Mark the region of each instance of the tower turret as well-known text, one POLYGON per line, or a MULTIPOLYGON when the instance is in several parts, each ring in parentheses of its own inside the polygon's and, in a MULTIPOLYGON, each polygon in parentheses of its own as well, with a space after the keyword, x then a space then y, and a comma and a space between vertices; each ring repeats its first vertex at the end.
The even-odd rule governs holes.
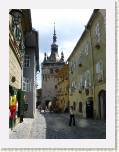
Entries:
POLYGON ((61 58, 60 61, 63 62, 64 62, 64 54, 62 50, 61 54, 61 58))
POLYGON ((51 53, 54 53, 52 54, 57 53, 58 53, 58 45, 56 43, 57 38, 55 28, 55 22, 54 25, 54 31, 53 38, 53 42, 51 46, 51 53))

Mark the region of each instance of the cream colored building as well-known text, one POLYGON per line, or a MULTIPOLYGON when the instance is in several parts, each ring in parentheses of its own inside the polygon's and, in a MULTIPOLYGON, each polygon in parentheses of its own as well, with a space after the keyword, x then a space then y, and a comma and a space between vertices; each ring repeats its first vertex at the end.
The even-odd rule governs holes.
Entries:
POLYGON ((94 10, 92 15, 82 35, 70 56, 68 60, 69 64, 69 99, 70 105, 73 105, 74 109, 75 109, 77 114, 81 117, 88 118, 94 118, 105 119, 106 109, 106 39, 105 18, 105 10, 94 10))
MULTIPOLYGON (((15 22, 15 18, 13 14, 15 11, 15 10, 10 10, 9 19, 9 84, 10 88, 17 89, 15 90, 20 89, 21 89, 22 72, 23 58, 23 52, 22 52, 24 48, 24 45, 21 46, 21 44, 24 44, 22 37, 23 36, 22 23, 21 25, 22 21, 22 10, 18 10, 21 14, 21 16, 18 16, 21 18, 21 22, 15 22)), ((17 12, 17 9, 16 11, 17 12)))

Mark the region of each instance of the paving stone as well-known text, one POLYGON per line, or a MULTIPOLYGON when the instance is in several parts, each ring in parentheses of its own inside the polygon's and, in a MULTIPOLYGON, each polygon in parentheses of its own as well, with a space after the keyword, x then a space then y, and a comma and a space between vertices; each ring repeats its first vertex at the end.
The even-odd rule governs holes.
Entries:
POLYGON ((34 119, 24 118, 24 119, 23 123, 19 123, 14 129, 13 131, 10 131, 9 135, 11 139, 105 139, 106 137, 106 121, 87 119, 83 119, 76 117, 76 126, 68 126, 69 122, 69 114, 52 113, 46 112, 48 113, 43 113, 43 111, 40 115, 39 111, 37 111, 34 119))

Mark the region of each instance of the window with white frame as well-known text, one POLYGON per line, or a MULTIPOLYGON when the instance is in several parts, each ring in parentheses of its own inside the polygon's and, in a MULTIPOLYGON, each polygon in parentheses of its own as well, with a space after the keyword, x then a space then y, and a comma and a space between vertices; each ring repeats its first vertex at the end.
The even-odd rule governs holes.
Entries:
POLYGON ((85 80, 84 84, 85 88, 87 88, 91 87, 91 73, 88 69, 85 73, 85 80))
POLYGON ((24 63, 24 67, 30 67, 30 59, 29 55, 25 55, 24 63))
POLYGON ((77 88, 76 83, 74 80, 74 88, 76 89, 77 88))
POLYGON ((24 76, 23 81, 23 91, 30 92, 31 90, 31 82, 29 78, 25 78, 24 76))
POLYGON ((99 74, 101 70, 100 63, 99 61, 96 65, 96 74, 99 74))
POLYGON ((95 31, 96 39, 97 42, 100 42, 100 27, 98 22, 95 27, 95 31))
POLYGON ((71 85, 71 89, 73 92, 76 88, 76 82, 74 81, 72 81, 71 85))
POLYGON ((80 91, 83 87, 83 80, 82 75, 80 75, 79 86, 80 91))
POLYGON ((89 42, 87 42, 87 44, 85 46, 85 51, 86 57, 89 53, 89 42))
POLYGON ((99 81, 103 80, 103 63, 101 59, 98 63, 97 61, 96 67, 96 71, 97 79, 99 81))
POLYGON ((73 87, 73 82, 72 80, 71 87, 72 89, 73 87))
POLYGON ((76 67, 76 63, 74 61, 74 70, 76 67))
POLYGON ((79 50, 81 51, 80 52, 79 57, 83 56, 84 52, 84 48, 83 48, 79 50))
POLYGON ((15 36, 17 41, 21 41, 22 37, 22 33, 19 27, 16 27, 15 32, 15 36))

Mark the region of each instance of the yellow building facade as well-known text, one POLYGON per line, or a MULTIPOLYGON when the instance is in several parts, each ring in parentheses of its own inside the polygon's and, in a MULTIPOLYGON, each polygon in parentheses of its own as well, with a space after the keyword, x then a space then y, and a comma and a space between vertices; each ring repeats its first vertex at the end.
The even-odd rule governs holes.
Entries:
POLYGON ((57 92, 57 105, 58 111, 63 112, 67 112, 69 108, 69 99, 68 90, 69 86, 68 75, 68 64, 65 64, 58 72, 57 74, 58 82, 56 86, 57 92))
POLYGON ((28 32, 30 28, 29 23, 31 23, 30 16, 30 10, 26 9, 10 9, 9 12, 9 113, 10 111, 9 120, 9 127, 12 129, 19 121, 21 122, 23 118, 22 117, 25 107, 24 97, 24 93, 22 89, 23 79, 23 67, 25 48, 25 36, 26 32, 28 32))
POLYGON ((106 13, 105 10, 94 10, 92 15, 82 35, 70 56, 68 60, 69 64, 69 99, 70 105, 72 105, 76 111, 76 114, 80 116, 80 117, 89 118, 93 118, 106 119, 106 40, 105 17, 106 13))
POLYGON ((24 57, 25 49, 25 36, 26 32, 28 32, 31 28, 30 12, 29 11, 31 10, 25 9, 12 9, 10 10, 9 11, 9 84, 10 88, 15 88, 13 89, 17 90, 22 88, 23 66, 24 57))
POLYGON ((13 24, 11 15, 9 15, 9 20, 10 18, 9 23, 10 23, 9 26, 9 85, 17 89, 20 89, 21 87, 21 83, 22 69, 21 60, 21 56, 22 56, 19 50, 19 44, 16 40, 16 38, 14 32, 13 25, 11 24, 13 24))

